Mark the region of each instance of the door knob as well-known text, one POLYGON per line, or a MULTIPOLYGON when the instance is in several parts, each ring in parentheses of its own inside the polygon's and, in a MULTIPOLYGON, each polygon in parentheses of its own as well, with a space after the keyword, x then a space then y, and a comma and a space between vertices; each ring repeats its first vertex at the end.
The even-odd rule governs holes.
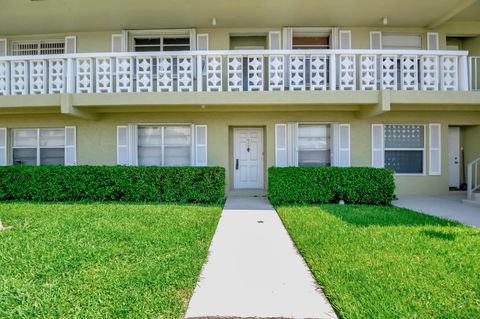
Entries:
POLYGON ((239 159, 236 159, 235 168, 237 171, 239 168, 239 159))

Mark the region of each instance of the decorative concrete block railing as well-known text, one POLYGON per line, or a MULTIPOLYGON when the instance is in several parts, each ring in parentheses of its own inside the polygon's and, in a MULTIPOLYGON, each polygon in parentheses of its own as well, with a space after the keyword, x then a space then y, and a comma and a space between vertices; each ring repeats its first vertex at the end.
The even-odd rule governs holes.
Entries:
POLYGON ((40 56, 20 56, 0 57, 0 95, 25 95, 71 93, 160 92, 180 92, 289 91, 380 90, 384 89, 416 91, 472 91, 473 68, 473 59, 468 60, 467 51, 351 50, 244 50, 238 51, 140 52, 75 54, 40 56))

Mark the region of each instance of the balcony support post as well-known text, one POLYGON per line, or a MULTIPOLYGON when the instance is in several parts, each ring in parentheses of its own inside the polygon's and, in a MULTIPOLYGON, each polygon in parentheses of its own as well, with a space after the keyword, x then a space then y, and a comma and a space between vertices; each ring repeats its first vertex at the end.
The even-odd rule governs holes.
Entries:
POLYGON ((331 54, 329 57, 329 73, 330 89, 331 91, 335 91, 336 90, 336 86, 337 80, 336 81, 337 69, 336 56, 335 54, 331 54))
POLYGON ((391 110, 391 89, 387 89, 379 91, 378 102, 376 105, 371 106, 367 106, 360 111, 356 112, 356 117, 360 119, 364 119, 374 117, 387 112, 391 110))
POLYGON ((202 92, 203 90, 203 79, 202 60, 202 56, 198 55, 197 57, 196 55, 196 62, 197 64, 196 69, 197 87, 197 92, 202 92))
POLYGON ((468 57, 466 56, 461 56, 459 59, 459 91, 468 91, 469 89, 469 74, 468 69, 469 71, 468 64, 468 57))
POLYGON ((61 97, 61 103, 60 107, 61 113, 62 114, 68 115, 81 118, 90 120, 94 120, 98 119, 98 114, 94 113, 87 112, 74 107, 73 102, 73 98, 72 94, 62 94, 61 97))

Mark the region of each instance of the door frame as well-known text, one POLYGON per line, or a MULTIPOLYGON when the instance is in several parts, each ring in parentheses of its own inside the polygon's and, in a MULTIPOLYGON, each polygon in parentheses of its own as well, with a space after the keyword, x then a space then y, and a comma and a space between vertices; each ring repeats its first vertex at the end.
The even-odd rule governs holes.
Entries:
POLYGON ((448 138, 447 142, 448 148, 448 182, 449 188, 451 187, 460 188, 461 180, 461 171, 462 167, 461 162, 461 130, 459 126, 449 126, 448 129, 448 138), (451 182, 452 176, 451 171, 451 167, 450 152, 452 151, 450 143, 451 136, 452 132, 456 132, 458 139, 458 146, 457 155, 458 167, 458 171, 456 174, 459 178, 455 181, 455 185, 454 186, 451 182))
POLYGON ((261 174, 262 182, 262 186, 259 188, 254 188, 264 190, 266 186, 266 151, 266 130, 264 126, 234 126, 229 128, 230 136, 230 143, 229 162, 229 166, 232 172, 229 174, 230 186, 230 190, 235 190, 250 189, 248 188, 241 188, 235 187, 235 157, 236 153, 235 146, 235 135, 238 130, 258 130, 261 132, 262 154, 261 162, 262 162, 261 168, 262 170, 261 174))

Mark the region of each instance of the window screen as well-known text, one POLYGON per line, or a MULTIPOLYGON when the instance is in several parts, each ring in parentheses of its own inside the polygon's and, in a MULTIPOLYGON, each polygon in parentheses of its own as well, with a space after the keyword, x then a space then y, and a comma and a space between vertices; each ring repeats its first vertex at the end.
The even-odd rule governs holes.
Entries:
POLYGON ((175 36, 177 37, 169 36, 159 36, 155 37, 134 37, 134 51, 138 52, 157 51, 190 51, 190 38, 187 36, 175 36))
POLYGON ((64 128, 55 128, 51 129, 13 129, 13 164, 17 165, 21 164, 26 165, 64 165, 65 161, 65 132, 64 128))
POLYGON ((422 174, 424 171, 425 130, 423 125, 385 125, 384 131, 385 149, 385 168, 392 169, 397 173, 410 174, 422 174))
POLYGON ((298 138, 297 142, 298 150, 298 166, 330 166, 331 162, 331 150, 330 125, 303 124, 299 124, 298 129, 298 138))
POLYGON ((191 148, 192 142, 190 126, 138 126, 138 163, 142 166, 187 166, 191 164, 191 148))
POLYGON ((62 40, 52 40, 30 41, 17 41, 13 42, 12 47, 12 55, 16 56, 37 55, 63 54, 65 53, 65 42, 62 38, 62 40))

